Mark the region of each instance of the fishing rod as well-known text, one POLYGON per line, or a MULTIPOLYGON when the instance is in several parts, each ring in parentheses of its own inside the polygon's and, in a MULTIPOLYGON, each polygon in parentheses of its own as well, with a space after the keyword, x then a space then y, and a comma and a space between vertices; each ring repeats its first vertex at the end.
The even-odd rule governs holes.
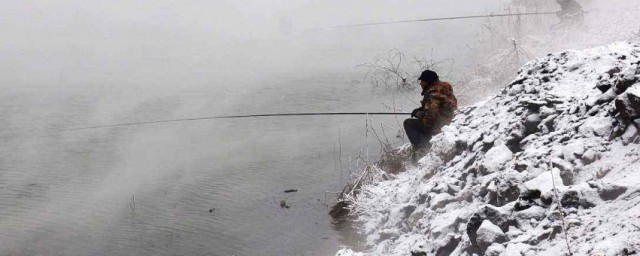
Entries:
POLYGON ((468 19, 485 18, 507 17, 514 16, 527 16, 548 15, 557 14, 557 12, 526 12, 524 13, 518 13, 496 14, 478 15, 462 16, 431 18, 422 19, 404 20, 385 22, 379 22, 356 24, 348 25, 344 25, 329 27, 317 28, 305 30, 307 32, 325 29, 335 29, 357 27, 370 26, 381 25, 396 24, 403 23, 426 22, 435 21, 468 19))
POLYGON ((218 116, 191 118, 177 119, 165 120, 147 121, 139 122, 123 123, 107 125, 92 126, 66 129, 62 129, 58 131, 73 131, 95 129, 115 127, 131 126, 163 123, 176 122, 195 121, 199 120, 222 119, 244 118, 263 117, 272 117, 295 116, 327 116, 336 115, 334 116, 343 115, 409 115, 412 113, 386 112, 330 112, 326 113, 290 113, 268 114, 237 115, 218 116))

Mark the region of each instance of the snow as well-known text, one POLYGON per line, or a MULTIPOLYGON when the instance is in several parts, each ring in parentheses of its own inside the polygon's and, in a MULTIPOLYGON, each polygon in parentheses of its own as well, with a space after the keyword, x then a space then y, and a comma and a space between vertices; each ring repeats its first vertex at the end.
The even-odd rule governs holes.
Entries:
POLYGON ((451 124, 432 140, 432 150, 418 162, 417 167, 363 187, 359 196, 353 200, 352 211, 365 241, 366 249, 360 253, 346 248, 335 254, 341 256, 396 255, 567 255, 570 247, 573 255, 623 255, 640 252, 640 137, 637 126, 621 119, 615 101, 623 94, 640 95, 639 81, 640 46, 626 41, 596 48, 555 53, 525 64, 512 84, 495 96, 475 105, 460 110, 451 124))

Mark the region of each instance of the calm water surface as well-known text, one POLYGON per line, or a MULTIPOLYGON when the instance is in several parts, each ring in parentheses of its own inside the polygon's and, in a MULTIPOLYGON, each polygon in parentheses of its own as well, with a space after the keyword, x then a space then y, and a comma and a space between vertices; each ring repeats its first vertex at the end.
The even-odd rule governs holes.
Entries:
MULTIPOLYGON (((139 121, 219 115, 295 112, 389 111, 384 105, 392 105, 390 92, 372 90, 367 84, 356 81, 362 79, 361 74, 285 74, 259 80, 259 85, 242 87, 231 84, 215 87, 157 89, 80 89, 63 92, 49 89, 14 89, 1 95, 0 157, 0 255, 331 255, 348 241, 331 226, 328 211, 327 191, 339 191, 350 174, 350 158, 366 154, 365 144, 371 145, 369 152, 372 158, 378 153, 372 134, 365 134, 365 116, 326 116, 209 120, 76 131, 56 131, 57 129, 139 121), (281 200, 286 200, 290 208, 280 208, 281 200), (298 189, 296 193, 283 193, 289 189, 298 189)), ((372 124, 377 127, 384 123, 388 138, 396 144, 397 123, 392 117, 373 117, 372 124)), ((408 106, 413 106, 406 98, 396 98, 408 106)))

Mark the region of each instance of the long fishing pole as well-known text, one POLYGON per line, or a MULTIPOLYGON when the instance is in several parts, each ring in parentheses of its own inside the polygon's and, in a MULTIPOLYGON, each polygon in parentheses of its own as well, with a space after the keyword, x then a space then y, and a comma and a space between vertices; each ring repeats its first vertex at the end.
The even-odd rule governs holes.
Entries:
POLYGON ((386 112, 331 112, 327 113, 290 113, 268 114, 239 115, 217 116, 179 119, 163 120, 150 121, 136 122, 94 126, 65 129, 58 130, 61 131, 73 131, 94 129, 115 127, 130 126, 175 122, 194 121, 200 120, 221 119, 241 118, 264 117, 272 117, 295 116, 318 116, 322 115, 326 116, 335 115, 410 115, 410 113, 386 112))
POLYGON ((467 19, 486 18, 506 17, 515 16, 525 16, 548 15, 557 14, 557 12, 526 12, 524 13, 518 13, 496 14, 478 15, 462 16, 431 18, 422 19, 404 20, 384 22, 379 22, 356 24, 317 28, 305 30, 304 32, 308 32, 313 31, 325 29, 335 29, 357 27, 368 26, 383 25, 403 23, 426 22, 434 21, 455 20, 467 19))

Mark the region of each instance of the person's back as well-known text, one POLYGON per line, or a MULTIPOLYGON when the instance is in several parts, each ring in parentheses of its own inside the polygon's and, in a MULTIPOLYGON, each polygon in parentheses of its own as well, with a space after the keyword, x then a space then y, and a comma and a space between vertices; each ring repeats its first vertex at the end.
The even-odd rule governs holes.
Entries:
POLYGON ((452 87, 449 83, 440 81, 437 73, 430 70, 425 70, 421 75, 419 79, 422 90, 423 99, 420 107, 415 109, 412 113, 412 118, 406 119, 404 122, 405 131, 415 151, 418 150, 428 148, 431 137, 440 132, 441 128, 451 122, 453 118, 455 110, 457 109, 457 100, 453 93, 452 87))

